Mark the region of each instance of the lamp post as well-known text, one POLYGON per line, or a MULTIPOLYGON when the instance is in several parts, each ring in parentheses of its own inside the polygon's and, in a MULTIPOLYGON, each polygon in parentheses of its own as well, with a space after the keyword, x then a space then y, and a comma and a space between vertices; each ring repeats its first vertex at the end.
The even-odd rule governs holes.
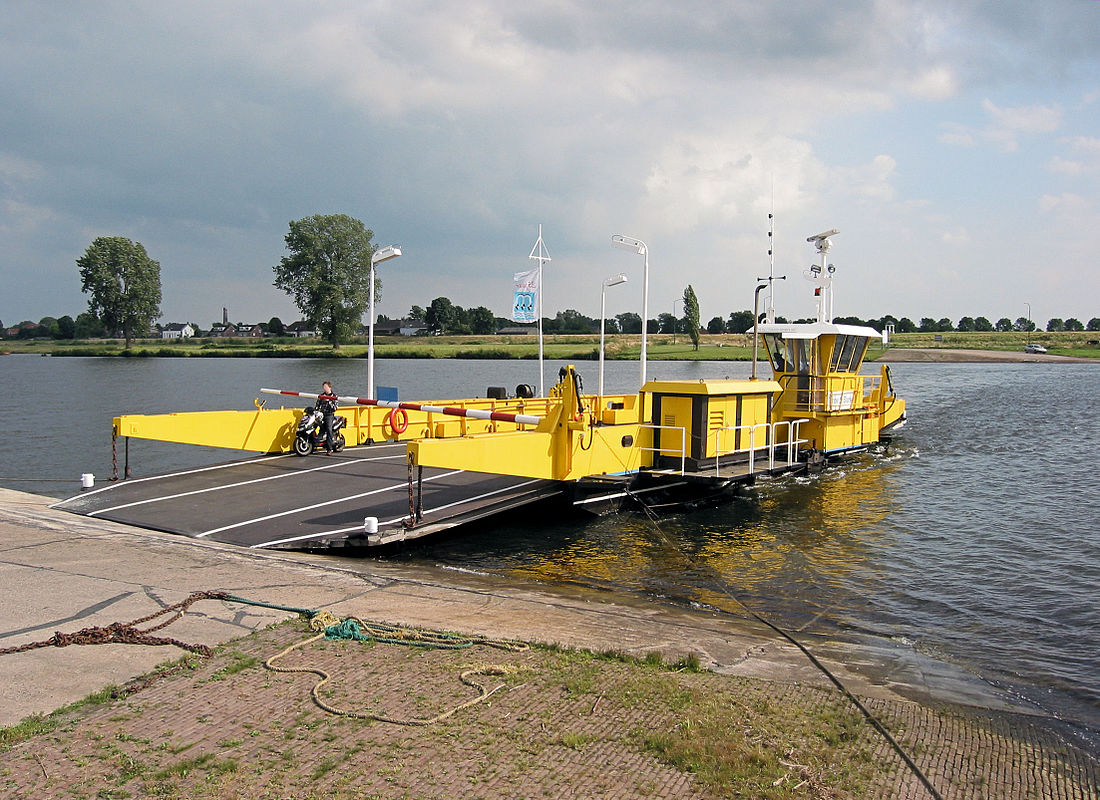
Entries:
POLYGON ((1031 310, 1030 303, 1025 302, 1026 307, 1027 305, 1028 317, 1027 333, 1026 340, 1026 344, 1030 344, 1030 334, 1032 325, 1031 320, 1031 310))
POLYGON ((375 265, 388 260, 402 255, 401 250, 395 246, 389 246, 375 250, 371 257, 369 279, 369 314, 368 337, 368 385, 367 398, 372 399, 377 399, 375 395, 374 366, 374 336, 375 314, 375 265))
POLYGON ((757 380, 757 366, 759 335, 758 331, 759 327, 759 297, 762 290, 770 286, 770 283, 761 283, 756 287, 754 295, 754 317, 753 340, 753 353, 751 375, 751 380, 757 380))
POLYGON ((610 276, 603 281, 601 289, 601 318, 600 337, 598 383, 599 406, 602 412, 603 401, 604 381, 605 332, 606 322, 606 288, 627 282, 627 277, 623 272, 616 275, 610 276))
POLYGON ((678 333, 679 319, 676 314, 676 303, 683 303, 683 298, 675 298, 672 304, 673 328, 672 333, 674 334, 678 333))
POLYGON ((638 239, 621 235, 612 235, 612 245, 644 255, 642 318, 642 335, 640 365, 641 388, 646 382, 648 307, 648 284, 649 270, 647 245, 638 239))

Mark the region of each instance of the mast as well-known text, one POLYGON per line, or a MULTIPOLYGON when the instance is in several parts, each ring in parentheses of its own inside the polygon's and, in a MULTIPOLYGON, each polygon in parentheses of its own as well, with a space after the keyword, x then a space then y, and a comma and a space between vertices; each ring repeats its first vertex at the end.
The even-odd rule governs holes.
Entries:
POLYGON ((541 396, 546 396, 544 372, 543 325, 543 268, 544 262, 552 261, 542 238, 542 227, 541 222, 538 227, 538 238, 528 258, 538 261, 538 282, 537 305, 539 357, 539 383, 538 390, 541 396))

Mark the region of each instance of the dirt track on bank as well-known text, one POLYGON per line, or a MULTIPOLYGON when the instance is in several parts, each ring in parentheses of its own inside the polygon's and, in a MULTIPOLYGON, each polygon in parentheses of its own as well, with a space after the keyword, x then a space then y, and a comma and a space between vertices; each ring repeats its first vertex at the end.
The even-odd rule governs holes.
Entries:
POLYGON ((940 348, 917 349, 891 348, 874 360, 879 362, 896 363, 938 362, 945 363, 1100 363, 1098 359, 1084 358, 1045 354, 1033 354, 1011 351, 956 349, 940 348))

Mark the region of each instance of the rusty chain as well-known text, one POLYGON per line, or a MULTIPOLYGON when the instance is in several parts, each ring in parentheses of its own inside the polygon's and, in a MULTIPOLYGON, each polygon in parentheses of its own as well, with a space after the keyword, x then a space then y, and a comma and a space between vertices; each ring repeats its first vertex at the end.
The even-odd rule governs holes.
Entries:
POLYGON ((193 593, 182 601, 127 623, 116 622, 106 626, 94 626, 85 628, 73 633, 56 632, 48 639, 0 649, 0 655, 19 653, 50 646, 63 647, 73 645, 88 645, 113 643, 158 646, 171 645, 207 657, 214 652, 207 645, 186 643, 174 638, 149 635, 166 627, 183 616, 191 605, 201 600, 216 599, 228 599, 228 595, 224 592, 202 591, 193 593), (166 615, 170 615, 167 619, 142 630, 139 626, 166 615))

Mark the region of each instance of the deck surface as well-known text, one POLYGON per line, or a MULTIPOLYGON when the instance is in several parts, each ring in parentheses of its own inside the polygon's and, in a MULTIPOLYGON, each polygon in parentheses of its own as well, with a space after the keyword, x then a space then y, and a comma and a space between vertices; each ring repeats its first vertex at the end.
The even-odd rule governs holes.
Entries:
MULTIPOLYGON (((254 548, 305 548, 368 544, 362 535, 365 517, 376 517, 382 537, 401 536, 409 510, 408 475, 405 444, 388 444, 348 448, 332 456, 320 452, 304 458, 291 454, 262 456, 204 468, 115 482, 56 503, 55 508, 131 525, 254 548)), ((464 471, 425 468, 423 472, 423 524, 401 538, 442 530, 558 494, 562 488, 555 482, 464 471)))

